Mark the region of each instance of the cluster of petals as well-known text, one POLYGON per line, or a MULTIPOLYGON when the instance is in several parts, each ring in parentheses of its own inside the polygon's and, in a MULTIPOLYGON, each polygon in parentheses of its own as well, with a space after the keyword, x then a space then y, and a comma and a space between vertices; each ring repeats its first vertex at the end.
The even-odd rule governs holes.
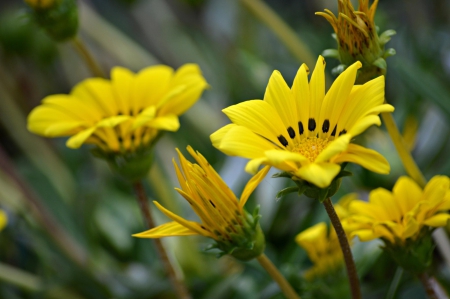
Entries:
POLYGON ((450 217, 448 211, 450 208, 450 179, 446 176, 439 175, 432 178, 423 190, 410 178, 405 176, 399 178, 394 187, 392 192, 382 188, 375 189, 370 193, 368 202, 360 200, 353 201, 350 205, 349 208, 351 214, 352 236, 358 236, 361 241, 368 241, 376 238, 380 238, 392 244, 403 244, 408 239, 416 239, 424 227, 438 227, 445 226, 450 217))
POLYGON ((384 103, 384 77, 381 76, 362 85, 354 85, 358 69, 362 66, 359 61, 347 68, 334 82, 329 90, 325 94, 325 59, 319 55, 313 74, 308 82, 309 69, 303 64, 299 69, 290 89, 279 71, 274 71, 270 78, 263 100, 250 100, 229 107, 223 110, 232 122, 211 135, 211 140, 214 146, 226 154, 251 159, 245 167, 248 172, 255 173, 261 164, 273 166, 322 188, 328 187, 341 169, 340 164, 344 162, 353 162, 375 172, 386 174, 391 170, 386 159, 377 152, 352 143, 353 138, 365 131, 369 126, 381 124, 379 112, 391 112, 395 109, 390 105, 384 103))
POLYGON ((111 80, 99 78, 90 78, 83 81, 74 87, 70 94, 62 94, 50 95, 43 99, 42 104, 34 109, 28 117, 28 129, 32 132, 47 137, 71 136, 66 143, 69 148, 78 148, 84 143, 94 144, 106 152, 122 152, 133 151, 152 142, 160 130, 175 131, 180 127, 178 117, 193 105, 199 98, 204 89, 208 86, 198 66, 194 64, 185 64, 176 71, 170 67, 163 65, 157 65, 146 68, 135 74, 126 68, 120 67, 113 68, 111 72, 111 80))
POLYGON ((244 189, 239 201, 231 190, 205 158, 199 153, 195 151, 190 146, 186 149, 196 161, 198 163, 192 163, 187 160, 177 148, 181 168, 173 161, 178 179, 181 188, 175 189, 187 200, 191 207, 201 220, 201 223, 184 219, 165 208, 156 201, 153 202, 163 213, 173 221, 132 236, 143 238, 159 238, 169 236, 201 235, 222 242, 231 240, 233 234, 238 235, 243 233, 244 222, 246 218, 244 206, 252 192, 264 178, 270 167, 265 167, 249 180, 244 189))

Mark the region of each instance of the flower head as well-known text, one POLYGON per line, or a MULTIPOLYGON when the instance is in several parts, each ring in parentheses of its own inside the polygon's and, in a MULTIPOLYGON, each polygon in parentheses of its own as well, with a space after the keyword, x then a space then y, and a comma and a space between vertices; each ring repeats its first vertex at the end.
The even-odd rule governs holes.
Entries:
POLYGON ((7 216, 5 212, 1 210, 0 211, 0 230, 1 230, 6 226, 7 222, 7 216))
POLYGON ((380 125, 379 113, 393 111, 393 106, 384 103, 384 77, 377 78, 363 85, 354 85, 357 70, 362 66, 358 61, 352 65, 339 76, 325 95, 325 60, 320 55, 309 83, 308 78, 309 69, 303 64, 300 68, 290 89, 278 71, 274 71, 270 78, 263 100, 252 100, 231 106, 222 111, 234 122, 222 128, 211 135, 212 142, 215 147, 227 154, 251 159, 246 166, 247 172, 255 173, 261 164, 270 165, 289 173, 294 177, 311 183, 320 188, 328 187, 341 170, 340 164, 344 162, 353 162, 378 173, 389 173, 389 163, 377 152, 349 142, 372 125, 380 125))
MULTIPOLYGON (((378 2, 378 0, 369 5, 370 0, 359 0, 359 9, 355 10, 350 0, 338 0, 338 7, 339 13, 337 17, 329 10, 325 8, 325 12, 317 12, 316 14, 325 17, 331 24, 335 32, 338 45, 338 50, 334 56, 339 59, 344 66, 348 66, 357 61, 362 61, 362 68, 360 77, 358 78, 359 82, 363 83, 380 75, 384 75, 386 71, 386 65, 385 58, 395 54, 394 49, 384 50, 384 45, 388 42, 395 31, 391 30, 386 31, 379 38, 376 26, 374 22, 374 18, 378 2)), ((328 51, 328 53, 334 53, 334 51, 328 51)))
POLYGON ((199 98, 204 89, 208 86, 198 66, 194 64, 187 64, 175 71, 166 65, 159 65, 146 68, 135 74, 127 69, 120 67, 113 68, 111 72, 111 80, 96 78, 87 79, 75 86, 69 95, 62 94, 52 95, 45 98, 40 106, 36 107, 30 114, 28 118, 28 128, 31 132, 48 137, 71 136, 66 143, 68 147, 76 149, 85 143, 96 145, 96 154, 108 160, 115 169, 119 169, 127 175, 144 164, 143 171, 138 172, 145 172, 148 163, 142 163, 142 156, 135 153, 147 152, 152 146, 162 131, 177 131, 179 127, 178 117, 193 105, 199 98), (130 163, 134 165, 133 170, 129 171, 122 166, 130 163))
POLYGON ((174 162, 175 169, 181 189, 175 188, 189 203, 194 211, 201 218, 201 223, 187 220, 169 211, 154 200, 155 205, 167 216, 174 221, 135 235, 135 237, 148 238, 158 238, 170 236, 200 235, 214 239, 217 243, 217 247, 225 254, 230 254, 241 260, 248 260, 259 256, 265 247, 264 236, 259 225, 259 216, 256 211, 252 216, 243 208, 247 200, 253 191, 267 174, 269 167, 264 168, 253 177, 246 185, 239 201, 233 193, 218 174, 201 154, 195 151, 189 146, 188 151, 198 164, 189 162, 177 148, 181 168, 174 162))
POLYGON ((358 228, 351 233, 359 237, 361 241, 368 241, 377 238, 381 238, 386 242, 392 244, 402 246, 409 240, 414 240, 420 237, 423 228, 445 226, 450 217, 447 212, 450 208, 450 179, 445 176, 437 176, 433 177, 423 190, 409 177, 404 176, 399 178, 394 187, 392 192, 382 188, 375 189, 370 194, 368 203, 360 200, 354 201, 350 204, 351 220, 354 226, 358 228))

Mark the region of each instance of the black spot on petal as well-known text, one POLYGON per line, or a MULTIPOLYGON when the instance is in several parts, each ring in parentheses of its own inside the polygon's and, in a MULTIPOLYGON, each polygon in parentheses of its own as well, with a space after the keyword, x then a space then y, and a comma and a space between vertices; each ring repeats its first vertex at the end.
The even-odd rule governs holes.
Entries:
POLYGON ((315 130, 316 126, 316 123, 314 118, 310 118, 308 122, 308 128, 310 132, 311 130, 311 132, 315 130))
POLYGON ((123 142, 123 138, 120 136, 119 135, 118 140, 121 144, 123 142))
POLYGON ((288 145, 288 141, 286 139, 283 135, 280 135, 278 138, 279 142, 284 146, 286 147, 288 145))
POLYGON ((295 138, 295 134, 296 136, 294 129, 291 127, 290 126, 287 130, 289 135, 291 139, 295 138))
POLYGON ((347 133, 347 132, 344 128, 339 134, 339 136, 343 135, 343 134, 347 133))
POLYGON ((304 130, 302 122, 300 122, 302 121, 298 122, 298 125, 300 134, 303 134, 304 130))
POLYGON ((329 131, 330 123, 328 119, 326 119, 323 124, 322 129, 323 133, 327 133, 329 131))
POLYGON ((210 200, 209 201, 214 208, 216 208, 215 204, 210 200))
POLYGON ((331 132, 331 136, 335 136, 336 135, 337 125, 335 125, 335 126, 332 133, 331 132))

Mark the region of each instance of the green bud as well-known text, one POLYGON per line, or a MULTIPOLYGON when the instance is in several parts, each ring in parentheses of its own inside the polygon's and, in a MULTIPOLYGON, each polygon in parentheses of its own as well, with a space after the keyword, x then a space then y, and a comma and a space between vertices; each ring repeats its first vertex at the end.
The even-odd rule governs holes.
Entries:
POLYGON ((78 29, 78 12, 76 2, 75 0, 28 0, 26 1, 33 10, 30 13, 32 19, 41 27, 45 30, 50 37, 59 42, 67 40, 75 37, 78 29))

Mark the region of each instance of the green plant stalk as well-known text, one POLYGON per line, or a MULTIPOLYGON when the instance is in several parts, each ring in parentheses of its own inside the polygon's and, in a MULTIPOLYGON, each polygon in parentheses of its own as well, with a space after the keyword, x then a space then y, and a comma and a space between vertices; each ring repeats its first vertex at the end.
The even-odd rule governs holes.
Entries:
POLYGON ((347 272, 352 296, 353 299, 361 299, 362 297, 360 287, 359 280, 356 269, 349 243, 347 237, 337 214, 329 197, 323 203, 327 213, 336 232, 342 252, 343 254, 347 272))
POLYGON ((403 140, 403 138, 400 133, 393 117, 391 113, 381 113, 382 118, 385 126, 397 151, 404 166, 406 171, 411 178, 418 183, 421 188, 424 188, 427 182, 414 160, 411 154, 403 140))
POLYGON ((393 278, 389 288, 386 296, 385 299, 394 299, 397 290, 402 276, 404 272, 403 268, 399 267, 398 267, 393 278))
POLYGON ((287 298, 290 299, 300 299, 300 296, 298 295, 297 294, 289 283, 278 270, 273 263, 272 263, 264 253, 262 254, 256 258, 257 260, 260 264, 269 274, 279 286, 282 291, 287 298))
POLYGON ((105 78, 105 74, 100 67, 84 43, 79 37, 72 38, 72 42, 75 48, 83 59, 90 70, 94 76, 98 77, 105 78))
POLYGON ((307 64, 307 65, 311 66, 315 65, 315 59, 308 48, 300 39, 296 34, 274 11, 262 1, 258 0, 241 0, 242 5, 243 4, 255 15, 273 31, 284 44, 296 59, 307 64))
MULTIPOLYGON (((191 297, 186 287, 181 279, 177 276, 176 272, 160 239, 154 239, 157 250, 162 262, 164 267, 175 290, 177 294, 177 298, 184 299, 190 299, 191 297)), ((140 209, 146 225, 147 229, 155 228, 155 223, 151 214, 150 209, 148 204, 148 200, 142 182, 138 181, 138 182, 133 183, 133 188, 135 192, 138 203, 140 209)))

